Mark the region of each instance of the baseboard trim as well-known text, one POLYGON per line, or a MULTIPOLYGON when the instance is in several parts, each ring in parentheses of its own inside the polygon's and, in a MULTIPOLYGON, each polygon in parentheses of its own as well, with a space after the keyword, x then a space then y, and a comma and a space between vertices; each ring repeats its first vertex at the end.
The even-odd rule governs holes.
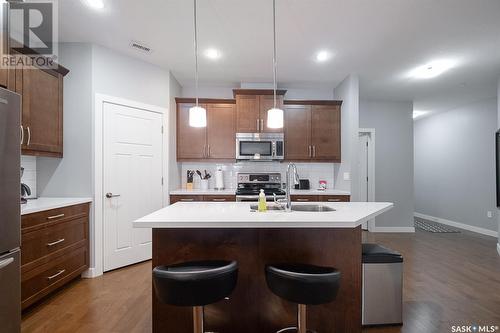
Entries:
POLYGON ((82 273, 81 277, 84 278, 95 278, 99 276, 103 275, 103 273, 96 270, 96 268, 89 268, 89 269, 82 273))
POLYGON ((498 232, 479 227, 467 225, 462 223, 449 220, 428 215, 420 213, 415 212, 413 216, 420 218, 425 219, 454 227, 481 234, 494 237, 498 237, 498 232))
POLYGON ((378 227, 376 226, 374 230, 371 232, 386 233, 413 233, 415 232, 415 228, 413 227, 378 227))

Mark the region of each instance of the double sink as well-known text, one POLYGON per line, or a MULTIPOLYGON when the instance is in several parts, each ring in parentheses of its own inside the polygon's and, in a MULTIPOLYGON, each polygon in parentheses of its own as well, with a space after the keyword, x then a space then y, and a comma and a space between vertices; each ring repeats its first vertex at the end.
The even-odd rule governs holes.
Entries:
MULTIPOLYGON (((335 209, 327 206, 321 205, 296 205, 292 204, 291 206, 291 210, 293 211, 302 212, 330 212, 335 211, 335 209)), ((285 211, 285 208, 281 206, 269 206, 268 205, 267 210, 272 211, 285 211)), ((250 208, 251 211, 257 211, 258 209, 258 205, 251 205, 250 208)))

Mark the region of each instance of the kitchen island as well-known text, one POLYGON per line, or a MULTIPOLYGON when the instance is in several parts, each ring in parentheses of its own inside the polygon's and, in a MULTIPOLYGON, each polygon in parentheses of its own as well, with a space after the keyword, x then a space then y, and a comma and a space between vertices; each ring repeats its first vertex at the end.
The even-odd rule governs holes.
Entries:
MULTIPOLYGON (((205 307, 205 323, 206 331, 225 333, 275 332, 284 327, 294 326, 296 322, 296 305, 282 300, 267 289, 264 273, 265 265, 271 263, 293 262, 336 267, 342 274, 339 292, 335 301, 329 304, 308 307, 307 319, 309 327, 320 332, 361 332, 361 224, 392 208, 393 203, 320 203, 336 210, 331 212, 294 212, 270 211, 263 213, 251 211, 249 202, 216 203, 208 202, 183 202, 166 207, 134 222, 134 227, 153 229, 153 266, 164 265, 193 260, 216 259, 236 260, 239 264, 238 285, 229 299, 205 307)), ((153 294, 153 332, 192 333, 192 310, 188 308, 171 306, 160 303, 153 294)))

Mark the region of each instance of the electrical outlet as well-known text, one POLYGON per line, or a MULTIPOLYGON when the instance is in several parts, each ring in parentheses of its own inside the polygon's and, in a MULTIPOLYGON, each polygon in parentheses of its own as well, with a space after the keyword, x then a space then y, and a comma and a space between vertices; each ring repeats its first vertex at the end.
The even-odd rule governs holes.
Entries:
POLYGON ((350 174, 349 172, 345 172, 344 171, 343 176, 344 181, 350 181, 350 174))
POLYGON ((487 211, 487 217, 489 218, 493 218, 493 212, 491 211, 487 211))

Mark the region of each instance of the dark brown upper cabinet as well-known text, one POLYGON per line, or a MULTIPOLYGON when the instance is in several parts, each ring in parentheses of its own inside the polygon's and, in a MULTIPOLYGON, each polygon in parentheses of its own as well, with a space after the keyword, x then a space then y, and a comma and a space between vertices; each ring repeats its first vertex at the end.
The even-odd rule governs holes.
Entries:
POLYGON ((59 65, 54 69, 49 69, 33 67, 25 67, 18 65, 17 67, 8 69, 7 74, 7 89, 14 91, 22 96, 21 124, 22 138, 21 148, 24 155, 44 156, 53 157, 63 157, 63 78, 70 71, 59 65))
POLYGON ((285 101, 285 159, 289 161, 308 161, 331 162, 341 162, 341 101, 285 101))
POLYGON ((200 99, 200 106, 204 107, 207 111, 207 127, 201 128, 189 127, 189 108, 195 105, 194 99, 186 98, 177 98, 177 161, 205 160, 235 160, 235 124, 236 120, 235 101, 233 100, 200 99))
MULTIPOLYGON (((273 90, 247 89, 234 89, 233 91, 236 101, 236 132, 241 133, 264 133, 283 132, 283 129, 273 129, 267 127, 267 111, 274 106, 274 101, 273 90)), ((287 92, 284 90, 277 90, 277 108, 283 108, 283 95, 287 92)))

